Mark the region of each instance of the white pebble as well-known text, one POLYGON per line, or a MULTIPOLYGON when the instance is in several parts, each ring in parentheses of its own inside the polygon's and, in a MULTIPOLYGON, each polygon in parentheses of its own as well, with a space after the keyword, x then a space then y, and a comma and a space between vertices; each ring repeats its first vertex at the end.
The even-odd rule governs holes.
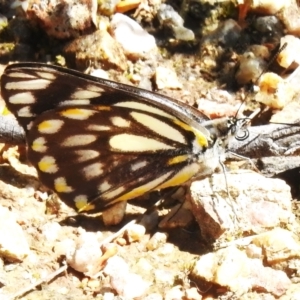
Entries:
POLYGON ((99 268, 102 266, 98 264, 102 256, 102 252, 100 249, 100 244, 96 234, 87 232, 87 233, 81 235, 78 242, 74 253, 67 256, 67 261, 70 266, 74 269, 85 274, 87 276, 92 276, 99 272, 99 268))
POLYGON ((156 48, 156 43, 154 37, 146 32, 137 22, 123 14, 117 13, 112 17, 111 23, 111 27, 114 36, 116 40, 120 43, 127 54, 139 57, 143 57, 145 53, 149 52, 156 48))
POLYGON ((125 277, 119 274, 117 275, 111 276, 111 281, 110 279, 111 286, 115 289, 119 296, 123 297, 126 299, 134 299, 140 297, 145 294, 150 285, 150 283, 142 279, 142 277, 136 274, 132 273, 128 273, 125 277))
POLYGON ((139 224, 132 224, 126 231, 126 235, 129 243, 130 243, 141 240, 141 239, 145 234, 146 230, 145 227, 139 224))
POLYGON ((152 250, 152 251, 157 249, 166 243, 168 236, 168 234, 166 233, 156 232, 147 243, 147 245, 146 245, 148 250, 152 250))
POLYGON ((277 61, 283 68, 287 68, 291 66, 293 62, 297 62, 299 66, 300 62, 300 56, 299 58, 300 49, 300 39, 294 36, 290 35, 287 35, 281 38, 281 46, 286 45, 284 49, 281 50, 277 57, 277 61))
POLYGON ((18 223, 13 213, 6 208, 0 206, 0 255, 10 261, 21 261, 30 254, 30 249, 24 232, 22 228, 18 223))
POLYGON ((182 85, 179 81, 177 77, 177 75, 173 69, 168 68, 159 66, 159 67, 156 68, 156 72, 155 76, 156 84, 158 89, 163 89, 167 88, 174 89, 182 89, 182 85))
POLYGON ((47 241, 53 242, 54 241, 57 239, 61 230, 61 225, 56 222, 49 222, 45 224, 44 224, 41 229, 43 234, 47 241))

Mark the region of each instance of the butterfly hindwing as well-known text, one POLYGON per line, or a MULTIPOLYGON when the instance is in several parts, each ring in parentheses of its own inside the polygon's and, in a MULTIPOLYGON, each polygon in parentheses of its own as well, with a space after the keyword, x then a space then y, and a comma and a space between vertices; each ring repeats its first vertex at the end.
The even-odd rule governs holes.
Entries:
MULTIPOLYGON (((45 112, 36 118, 32 125, 27 137, 28 147, 28 158, 37 169, 41 180, 45 185, 58 193, 69 205, 74 206, 74 201, 78 208, 82 208, 82 199, 86 199, 86 204, 96 199, 94 206, 98 209, 117 199, 126 199, 132 195, 139 195, 157 188, 162 184, 173 178, 184 169, 193 175, 198 171, 198 155, 191 153, 190 149, 193 148, 194 133, 183 128, 178 119, 143 110, 116 106, 97 106, 63 107, 45 112), (78 202, 79 197, 81 201, 79 206, 78 202)), ((198 148, 199 152, 205 150, 198 148)))

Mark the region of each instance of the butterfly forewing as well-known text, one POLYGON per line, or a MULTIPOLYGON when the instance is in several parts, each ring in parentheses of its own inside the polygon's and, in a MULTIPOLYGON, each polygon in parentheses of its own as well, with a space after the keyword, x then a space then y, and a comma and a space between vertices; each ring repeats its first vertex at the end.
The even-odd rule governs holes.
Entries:
POLYGON ((41 182, 54 191, 69 205, 81 211, 97 211, 117 201, 132 199, 149 191, 181 184, 197 174, 210 175, 218 164, 220 150, 215 138, 211 136, 209 130, 201 126, 201 122, 207 120, 205 116, 190 106, 160 95, 133 87, 95 78, 75 71, 46 65, 29 63, 9 66, 5 71, 1 81, 2 93, 8 107, 15 115, 27 133, 28 159, 37 169, 41 182))
POLYGON ((128 102, 128 106, 145 105, 150 109, 150 107, 158 108, 166 115, 170 110, 172 115, 188 123, 192 123, 195 128, 202 129, 199 124, 208 118, 193 107, 159 94, 127 85, 87 75, 77 71, 56 66, 33 63, 20 63, 8 66, 1 78, 1 92, 9 109, 13 112, 24 129, 28 131, 30 122, 37 116, 45 111, 53 109, 59 106, 66 106, 73 105, 77 106, 88 105, 109 105, 128 102))

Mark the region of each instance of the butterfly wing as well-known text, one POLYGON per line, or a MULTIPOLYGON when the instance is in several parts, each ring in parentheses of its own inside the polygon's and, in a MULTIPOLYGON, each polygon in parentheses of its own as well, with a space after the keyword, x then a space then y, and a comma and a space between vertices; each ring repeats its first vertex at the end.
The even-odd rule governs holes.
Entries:
POLYGON ((35 63, 17 63, 7 67, 1 78, 1 93, 9 109, 17 118, 21 126, 26 130, 30 129, 30 123, 39 115, 45 111, 64 106, 98 105, 110 105, 119 103, 123 103, 123 106, 133 107, 147 105, 147 109, 154 108, 158 108, 166 114, 169 111, 174 116, 200 130, 202 130, 201 122, 208 120, 207 116, 201 113, 196 109, 186 104, 156 93, 135 87, 104 79, 98 78, 73 70, 51 65, 35 63))
POLYGON ((27 133, 28 159, 37 169, 41 182, 54 191, 69 205, 81 211, 98 211, 115 202, 131 199, 150 191, 180 184, 188 180, 198 172, 203 175, 211 174, 217 165, 219 159, 217 146, 209 131, 200 124, 208 118, 194 108, 167 97, 134 87, 92 77, 72 70, 40 64, 26 64, 9 65, 1 79, 2 93, 8 107, 15 115, 27 133))

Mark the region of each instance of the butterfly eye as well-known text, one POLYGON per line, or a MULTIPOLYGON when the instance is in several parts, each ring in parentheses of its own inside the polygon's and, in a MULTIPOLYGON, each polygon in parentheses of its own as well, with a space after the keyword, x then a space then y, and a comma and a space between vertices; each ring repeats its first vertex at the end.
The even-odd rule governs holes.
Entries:
MULTIPOLYGON (((86 75, 76 71, 53 66, 34 63, 8 65, 1 79, 2 95, 10 111, 14 114, 26 133, 28 159, 37 170, 40 181, 59 195, 62 200, 78 211, 97 212, 117 202, 130 200, 151 191, 179 185, 196 176, 212 174, 219 163, 219 156, 215 149, 220 138, 226 139, 228 134, 228 119, 223 120, 217 124, 212 121, 208 121, 206 116, 188 105, 162 95, 130 86, 86 75)), ((236 128, 234 123, 231 130, 236 128)))

